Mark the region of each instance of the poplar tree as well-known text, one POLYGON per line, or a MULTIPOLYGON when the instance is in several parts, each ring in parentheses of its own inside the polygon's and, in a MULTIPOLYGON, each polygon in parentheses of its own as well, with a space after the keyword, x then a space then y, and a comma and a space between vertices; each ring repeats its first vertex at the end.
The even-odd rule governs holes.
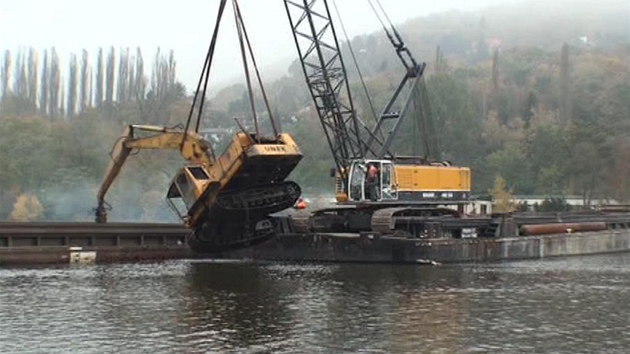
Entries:
POLYGON ((88 102, 87 106, 91 107, 93 106, 92 102, 92 98, 94 94, 93 83, 93 76, 92 68, 89 68, 88 73, 88 88, 89 86, 88 95, 88 102))
POLYGON ((140 99, 144 98, 146 88, 146 84, 144 76, 144 63, 141 50, 138 46, 137 51, 135 81, 135 90, 134 95, 136 99, 140 99))
POLYGON ((26 59, 23 51, 19 51, 17 55, 15 70, 15 78, 13 83, 14 87, 13 91, 14 95, 24 101, 28 100, 27 72, 26 59))
POLYGON ((569 123, 571 119, 572 109, 571 105, 570 88, 570 76, 569 59, 568 46, 566 42, 562 46, 561 50, 560 67, 560 117, 563 124, 569 123))
POLYGON ((132 101, 135 100, 136 96, 136 80, 135 57, 131 57, 133 58, 129 58, 128 68, 128 79, 126 93, 127 91, 128 100, 132 101))
POLYGON ((498 86, 499 66, 499 53, 498 49, 495 49, 494 51, 492 65, 492 82, 495 96, 498 92, 498 86))
POLYGON ((89 75, 88 77, 89 69, 88 54, 87 50, 83 49, 82 54, 81 68, 80 75, 80 81, 81 87, 80 92, 80 96, 78 100, 79 107, 78 111, 81 112, 87 107, 89 106, 89 92, 88 83, 89 75))
POLYGON ((48 103, 50 95, 50 83, 49 85, 50 78, 50 74, 48 50, 44 50, 44 57, 42 67, 42 73, 40 83, 40 89, 39 106, 41 114, 46 116, 49 115, 49 108, 48 103))
POLYGON ((103 100, 103 52, 102 48, 99 48, 97 61, 96 76, 96 81, 94 91, 95 95, 94 100, 94 106, 96 107, 100 106, 100 105, 103 100))
POLYGON ((39 60, 38 55, 35 49, 31 47, 29 50, 28 63, 28 97, 32 107, 37 107, 38 82, 38 72, 39 60))
POLYGON ((77 59, 75 54, 72 53, 69 66, 69 76, 67 89, 68 91, 67 100, 67 104, 66 113, 68 117, 73 117, 76 112, 75 110, 77 98, 77 70, 77 59))
POLYGON ((113 105, 114 82, 115 74, 115 52, 113 47, 111 47, 107 57, 106 67, 105 96, 105 100, 109 105, 113 105))
POLYGON ((58 111, 58 115, 59 117, 63 117, 67 116, 65 110, 65 108, 64 104, 66 101, 65 97, 66 97, 65 91, 66 89, 64 85, 60 85, 59 102, 58 111))
POLYGON ((51 117, 54 118, 58 117, 59 109, 61 82, 59 60, 57 53, 55 48, 53 47, 51 51, 50 83, 49 88, 50 92, 49 101, 49 112, 51 117))
POLYGON ((128 91, 129 69, 129 65, 128 61, 129 57, 129 48, 121 51, 120 55, 118 68, 117 89, 117 100, 120 102, 126 102, 128 99, 128 91))
POLYGON ((5 50, 3 59, 2 66, 0 81, 2 85, 1 90, 3 100, 7 95, 9 91, 9 84, 11 68, 11 53, 9 50, 5 50))

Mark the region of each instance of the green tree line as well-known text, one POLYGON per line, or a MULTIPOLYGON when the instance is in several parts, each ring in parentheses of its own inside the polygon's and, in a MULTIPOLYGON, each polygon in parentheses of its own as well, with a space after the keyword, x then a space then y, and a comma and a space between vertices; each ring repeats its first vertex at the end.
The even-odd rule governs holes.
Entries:
MULTIPOLYGON (((474 31, 435 28, 429 33, 413 29, 414 20, 407 24, 411 49, 429 63, 425 78, 429 94, 431 111, 442 156, 457 165, 471 167, 474 194, 488 194, 498 177, 505 182, 505 188, 514 194, 581 195, 587 203, 602 200, 630 201, 630 46, 626 37, 619 38, 603 30, 599 35, 602 45, 576 40, 538 45, 519 45, 515 33, 510 33, 501 45, 490 39, 499 32, 491 17, 475 19, 474 31)), ((3 54, 0 70, 0 219, 10 218, 21 195, 35 195, 42 205, 41 213, 21 211, 13 214, 60 220, 89 220, 101 177, 109 158, 108 153, 126 123, 172 125, 185 122, 192 99, 176 77, 176 63, 173 53, 156 52, 151 72, 146 72, 140 51, 107 49, 100 49, 94 59, 86 52, 71 57, 67 72, 61 73, 59 57, 52 48, 40 57, 35 50, 3 54)), ((327 177, 333 162, 299 66, 296 61, 288 67, 286 75, 266 84, 273 112, 285 132, 293 134, 305 157, 292 176, 308 194, 332 193, 333 181, 327 177)), ((182 162, 176 152, 143 152, 131 158, 107 199, 113 205, 112 220, 173 220, 162 199, 169 181, 182 162)), ((384 106, 404 73, 388 42, 373 35, 355 37, 349 42, 359 54, 358 59, 371 100, 377 112, 384 106)), ((245 85, 236 84, 213 93, 207 103, 203 128, 219 127, 236 132, 234 118, 250 120, 245 85)), ((369 123, 372 110, 355 72, 350 68, 350 82, 358 114, 369 123)), ((406 126, 395 143, 398 152, 411 154, 420 142, 413 126, 406 126)), ((18 206, 37 205, 31 198, 22 197, 18 206)), ((220 145, 221 136, 212 136, 211 140, 220 145)), ((439 18, 425 19, 431 23, 440 23, 439 18)))
MULTIPOLYGON (((0 67, 0 203, 0 219, 10 218, 16 207, 24 208, 24 200, 35 198, 44 208, 37 218, 60 220, 90 220, 96 191, 109 157, 109 152, 126 124, 139 123, 169 125, 173 114, 180 116, 186 108, 185 88, 175 78, 175 60, 172 52, 164 53, 158 50, 153 59, 151 73, 146 73, 142 53, 138 48, 133 56, 127 48, 116 52, 113 47, 106 52, 101 48, 96 56, 96 69, 92 66, 89 53, 84 50, 80 56, 71 55, 65 75, 60 70, 61 63, 55 49, 44 50, 41 62, 37 50, 31 48, 17 53, 5 52, 0 67)), ((159 152, 131 160, 111 196, 116 205, 131 206, 119 208, 119 219, 134 220, 142 217, 158 219, 171 216, 155 193, 169 179, 170 167, 180 162, 175 157, 159 152)))
MULTIPOLYGON (((110 115, 116 106, 123 106, 130 102, 153 101, 168 101, 167 95, 176 94, 183 95, 184 88, 175 79, 175 62, 173 52, 163 53, 158 49, 153 60, 152 72, 147 78, 142 51, 138 47, 133 54, 128 47, 117 51, 112 46, 106 51, 99 49, 93 66, 88 52, 83 50, 80 57, 76 54, 70 54, 66 75, 62 75, 61 63, 55 48, 45 49, 41 55, 35 48, 22 49, 14 53, 8 50, 4 51, 0 67, 0 94, 2 114, 39 115, 54 119, 69 118, 81 113, 88 109, 105 106, 110 115)), ((159 112, 145 111, 145 115, 153 115, 159 112)))

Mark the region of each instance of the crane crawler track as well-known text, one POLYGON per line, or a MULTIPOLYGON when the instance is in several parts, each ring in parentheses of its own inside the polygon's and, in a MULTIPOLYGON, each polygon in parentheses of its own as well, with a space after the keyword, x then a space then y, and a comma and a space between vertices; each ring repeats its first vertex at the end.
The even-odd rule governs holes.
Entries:
POLYGON ((397 208, 385 208, 374 211, 371 222, 372 227, 372 231, 384 234, 390 234, 395 233, 400 234, 404 234, 411 237, 421 237, 436 236, 435 233, 439 233, 447 223, 453 224, 458 223, 454 226, 461 227, 461 217, 460 213, 454 210, 446 208, 416 207, 401 207, 397 208))

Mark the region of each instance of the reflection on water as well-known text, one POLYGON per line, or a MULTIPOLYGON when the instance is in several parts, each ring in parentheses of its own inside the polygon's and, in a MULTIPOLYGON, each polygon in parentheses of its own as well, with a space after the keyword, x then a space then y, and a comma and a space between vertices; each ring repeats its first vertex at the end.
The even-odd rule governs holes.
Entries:
POLYGON ((219 352, 250 353, 339 352, 487 353, 557 352, 562 353, 627 353, 630 349, 630 306, 627 301, 630 294, 630 254, 479 265, 460 265, 436 267, 352 264, 297 264, 184 261, 150 264, 28 269, 22 268, 0 269, 0 353, 30 353, 74 352, 87 353, 121 352, 196 353, 219 352))

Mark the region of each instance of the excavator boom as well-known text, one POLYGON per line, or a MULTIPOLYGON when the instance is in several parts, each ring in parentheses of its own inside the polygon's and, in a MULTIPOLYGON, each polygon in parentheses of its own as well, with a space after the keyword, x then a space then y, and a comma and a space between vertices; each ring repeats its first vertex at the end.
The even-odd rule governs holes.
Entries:
POLYGON ((180 150, 182 157, 189 163, 208 166, 212 165, 214 160, 213 156, 209 154, 210 144, 197 134, 190 132, 186 133, 180 130, 160 126, 142 125, 128 125, 114 146, 110 154, 111 158, 105 171, 97 196, 98 204, 95 217, 97 223, 103 223, 107 222, 107 209, 105 200, 105 196, 112 184, 119 174, 128 157, 134 149, 161 149, 180 150), (153 135, 141 137, 136 136, 138 132, 148 132, 153 133, 153 135))

